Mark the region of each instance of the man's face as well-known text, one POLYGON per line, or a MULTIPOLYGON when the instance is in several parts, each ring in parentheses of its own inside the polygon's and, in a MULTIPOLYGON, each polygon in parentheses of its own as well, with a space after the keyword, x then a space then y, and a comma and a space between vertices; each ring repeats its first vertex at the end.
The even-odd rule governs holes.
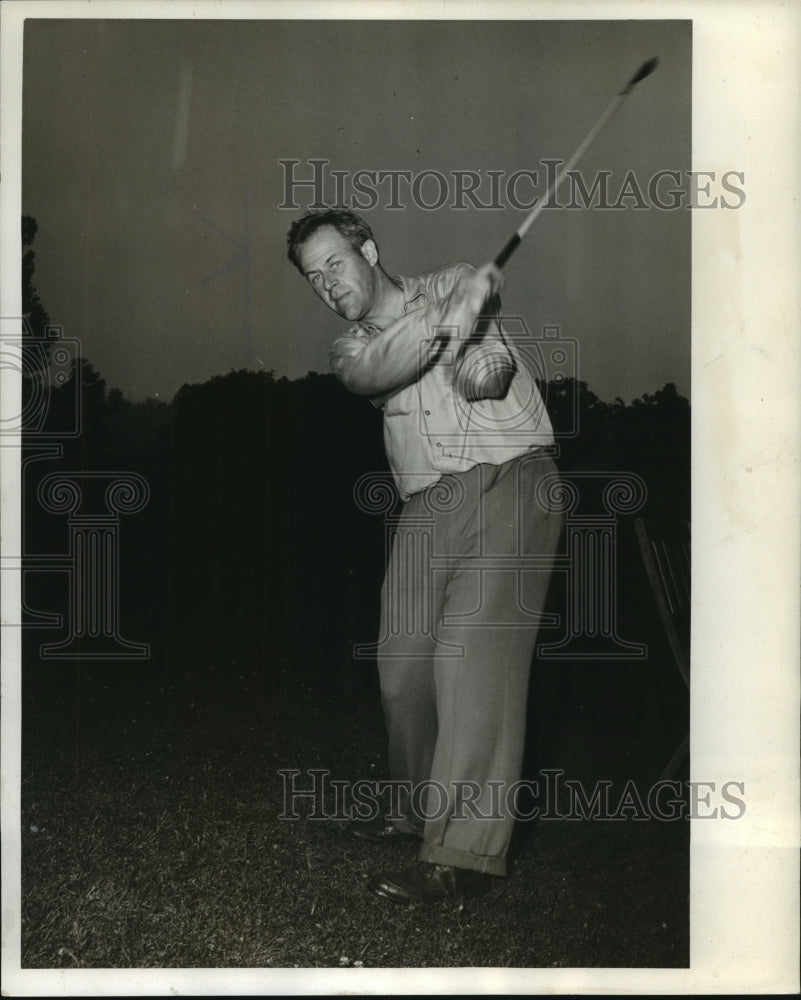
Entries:
POLYGON ((334 227, 326 225, 319 228, 299 247, 298 256, 302 271, 319 297, 333 310, 344 318, 352 321, 362 319, 373 306, 377 285, 374 263, 377 258, 373 242, 368 240, 360 250, 355 250, 345 237, 334 227))

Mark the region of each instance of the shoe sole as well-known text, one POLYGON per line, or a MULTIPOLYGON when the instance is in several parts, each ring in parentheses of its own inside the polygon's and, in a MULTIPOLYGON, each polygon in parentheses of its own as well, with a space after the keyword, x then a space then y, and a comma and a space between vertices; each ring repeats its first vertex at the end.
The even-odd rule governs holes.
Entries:
POLYGON ((369 882, 367 888, 376 895, 400 905, 410 905, 421 903, 428 905, 445 901, 452 901, 457 897, 445 890, 428 896, 421 896, 407 895, 390 891, 383 882, 376 878, 369 882))
POLYGON ((409 906, 419 903, 429 905, 453 899, 449 894, 438 895, 427 898, 423 897, 408 897, 387 891, 379 886, 369 886, 368 888, 377 896, 402 906, 409 906))
POLYGON ((490 885, 484 885, 469 887, 451 892, 445 891, 429 897, 420 896, 414 897, 406 896, 389 891, 380 884, 372 882, 367 885, 368 890, 380 897, 402 905, 410 905, 417 903, 431 904, 446 901, 453 903, 463 903, 471 899, 479 899, 488 895, 496 888, 490 885))

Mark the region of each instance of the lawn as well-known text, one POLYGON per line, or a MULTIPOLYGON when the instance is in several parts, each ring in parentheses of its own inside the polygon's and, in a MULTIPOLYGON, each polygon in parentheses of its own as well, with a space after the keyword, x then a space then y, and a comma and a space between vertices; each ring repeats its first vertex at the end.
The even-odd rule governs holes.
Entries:
MULTIPOLYGON (((680 967, 689 965, 689 822, 633 819, 541 819, 519 823, 509 876, 483 898, 404 907, 373 896, 365 888, 371 874, 414 861, 414 845, 359 846, 343 837, 341 819, 311 819, 308 805, 296 804, 299 820, 284 819, 284 769, 306 773, 317 768, 342 781, 385 777, 384 736, 374 666, 344 663, 326 655, 325 643, 306 642, 301 656, 243 660, 195 649, 181 666, 155 658, 143 664, 29 664, 23 673, 22 968, 556 967, 680 967)), ((608 779, 618 791, 631 779, 645 796, 686 727, 685 693, 664 649, 654 648, 646 663, 539 664, 533 673, 527 775, 556 768, 587 786, 608 779)))

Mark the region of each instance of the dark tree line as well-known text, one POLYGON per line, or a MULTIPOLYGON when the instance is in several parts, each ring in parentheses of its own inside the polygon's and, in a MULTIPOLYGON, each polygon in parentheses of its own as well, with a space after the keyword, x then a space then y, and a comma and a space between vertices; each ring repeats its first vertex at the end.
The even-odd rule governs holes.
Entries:
MULTIPOLYGON (((293 382, 264 372, 236 371, 199 385, 184 385, 170 404, 127 401, 86 362, 81 362, 81 393, 70 383, 50 391, 53 419, 59 426, 67 422, 63 410, 82 396, 81 435, 64 442, 62 459, 33 463, 28 474, 26 513, 30 537, 55 539, 62 531, 54 516, 39 509, 31 477, 55 469, 137 471, 146 478, 152 491, 148 508, 125 521, 122 530, 135 599, 184 649, 206 649, 215 636, 226 634, 229 649, 252 641, 253 623, 258 623, 273 648, 312 642, 335 629, 341 641, 371 638, 383 565, 383 525, 380 517, 362 512, 352 497, 355 483, 364 473, 387 471, 383 450, 380 415, 366 401, 348 394, 333 376, 312 373, 293 382)), ((644 513, 660 519, 689 519, 689 406, 671 384, 630 404, 600 402, 582 383, 547 396, 558 431, 560 393, 578 391, 581 434, 561 443, 560 467, 567 473, 582 470, 635 472, 645 480, 649 492, 644 513)))

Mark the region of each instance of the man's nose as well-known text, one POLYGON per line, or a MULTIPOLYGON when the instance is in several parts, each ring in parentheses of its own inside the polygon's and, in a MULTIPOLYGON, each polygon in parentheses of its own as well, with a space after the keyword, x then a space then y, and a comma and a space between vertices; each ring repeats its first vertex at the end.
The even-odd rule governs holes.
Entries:
POLYGON ((327 293, 336 285, 336 277, 333 275, 329 275, 324 277, 324 287, 327 293))

